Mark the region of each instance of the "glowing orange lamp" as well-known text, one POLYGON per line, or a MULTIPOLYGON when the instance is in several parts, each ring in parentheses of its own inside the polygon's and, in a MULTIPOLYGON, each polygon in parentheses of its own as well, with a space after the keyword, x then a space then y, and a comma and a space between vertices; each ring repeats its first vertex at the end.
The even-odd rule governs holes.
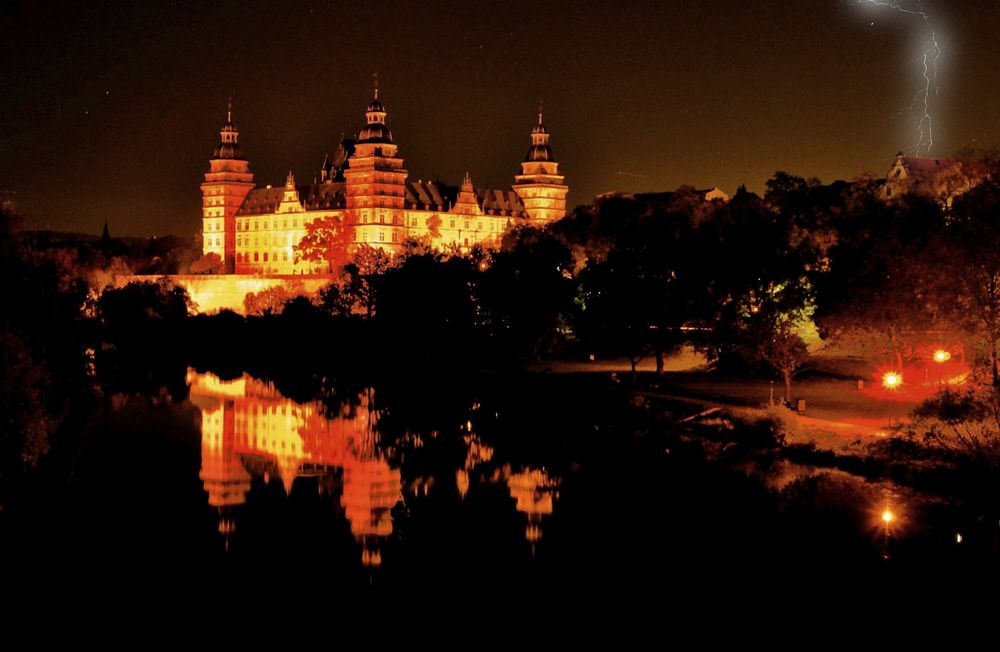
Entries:
POLYGON ((882 384, 886 389, 895 390, 899 388, 902 384, 903 380, 902 374, 894 371, 888 371, 882 377, 882 384))

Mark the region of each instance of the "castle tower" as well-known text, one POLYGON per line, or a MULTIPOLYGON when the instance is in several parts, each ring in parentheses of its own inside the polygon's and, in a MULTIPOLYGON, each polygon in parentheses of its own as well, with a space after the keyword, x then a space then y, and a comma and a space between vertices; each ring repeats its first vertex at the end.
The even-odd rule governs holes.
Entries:
POLYGON ((467 171, 459 191, 455 202, 450 212, 455 214, 466 215, 482 215, 482 211, 479 205, 471 178, 467 171))
POLYGON ((287 213, 296 213, 304 211, 299 192, 296 186, 293 173, 289 170, 282 193, 282 198, 274 212, 280 214, 287 213))
POLYGON ((231 100, 227 112, 227 121, 220 133, 220 144, 215 148, 210 164, 210 169, 205 175, 205 180, 201 185, 203 196, 203 254, 215 253, 224 261, 226 273, 233 273, 235 269, 236 250, 235 215, 249 192, 254 188, 253 175, 238 143, 238 131, 231 121, 231 100))
POLYGON ((515 176, 514 190, 519 195, 532 222, 539 224, 545 224, 565 217, 568 187, 564 182, 564 176, 558 173, 558 164, 548 143, 550 136, 542 120, 542 112, 540 107, 537 125, 533 128, 531 136, 532 145, 521 165, 522 173, 515 176))
POLYGON ((378 88, 376 80, 374 96, 366 111, 366 125, 359 134, 347 167, 342 171, 346 184, 346 204, 349 224, 355 228, 354 243, 363 243, 395 253, 405 238, 406 230, 403 213, 407 172, 403 167, 403 159, 398 156, 398 148, 386 123, 387 112, 378 97, 378 88))

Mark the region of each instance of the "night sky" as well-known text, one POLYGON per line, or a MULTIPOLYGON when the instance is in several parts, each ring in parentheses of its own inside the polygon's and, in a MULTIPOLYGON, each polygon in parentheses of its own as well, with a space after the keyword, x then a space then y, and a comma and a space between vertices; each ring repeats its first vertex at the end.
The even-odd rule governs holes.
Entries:
MULTIPOLYGON (((233 94, 235 124, 258 184, 280 184, 290 168, 300 183, 311 182, 325 154, 362 126, 373 71, 378 71, 392 130, 411 177, 458 183, 467 169, 477 185, 508 189, 526 150, 540 97, 555 152, 570 187, 570 206, 607 191, 671 190, 683 183, 733 192, 741 182, 758 192, 776 169, 829 181, 869 171, 883 175, 897 150, 913 151, 918 114, 905 111, 921 83, 920 60, 926 33, 920 18, 844 0, 673 0, 669 2, 271 2, 58 2, 5 0, 0 5, 0 77, 0 190, 13 192, 31 227, 98 233, 107 218, 114 235, 196 234, 201 224, 199 184, 225 118, 226 97, 233 94)), ((989 0, 926 0, 941 42, 939 94, 932 99, 936 156, 1000 143, 1000 3, 989 0)))

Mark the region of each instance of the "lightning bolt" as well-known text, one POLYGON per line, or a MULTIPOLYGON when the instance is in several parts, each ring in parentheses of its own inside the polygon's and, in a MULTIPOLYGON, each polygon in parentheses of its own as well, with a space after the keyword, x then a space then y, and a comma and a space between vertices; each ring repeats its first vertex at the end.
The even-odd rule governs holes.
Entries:
POLYGON ((923 76, 924 83, 922 88, 917 92, 910 104, 909 112, 919 105, 922 109, 922 114, 917 124, 918 138, 915 148, 917 154, 929 152, 933 145, 933 121, 930 109, 930 98, 932 87, 935 95, 940 91, 937 83, 938 63, 941 51, 934 26, 929 12, 924 9, 922 0, 915 0, 915 8, 906 7, 899 4, 898 0, 858 0, 862 4, 866 4, 893 9, 898 12, 921 17, 925 25, 929 36, 921 56, 918 60, 922 60, 923 76))

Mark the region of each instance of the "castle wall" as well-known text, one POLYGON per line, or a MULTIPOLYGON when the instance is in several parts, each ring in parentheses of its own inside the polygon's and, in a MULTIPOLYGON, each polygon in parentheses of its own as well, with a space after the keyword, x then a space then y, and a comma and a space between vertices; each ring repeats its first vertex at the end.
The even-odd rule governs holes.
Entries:
MULTIPOLYGON (((166 277, 170 282, 185 288, 196 306, 196 313, 201 314, 213 314, 225 309, 245 315, 244 300, 247 295, 283 285, 286 289, 301 288, 303 296, 314 297, 333 279, 331 275, 273 275, 265 276, 238 274, 226 274, 224 275, 171 275, 166 277)), ((118 276, 115 283, 115 287, 122 287, 131 282, 159 282, 165 276, 147 275, 118 276)))

